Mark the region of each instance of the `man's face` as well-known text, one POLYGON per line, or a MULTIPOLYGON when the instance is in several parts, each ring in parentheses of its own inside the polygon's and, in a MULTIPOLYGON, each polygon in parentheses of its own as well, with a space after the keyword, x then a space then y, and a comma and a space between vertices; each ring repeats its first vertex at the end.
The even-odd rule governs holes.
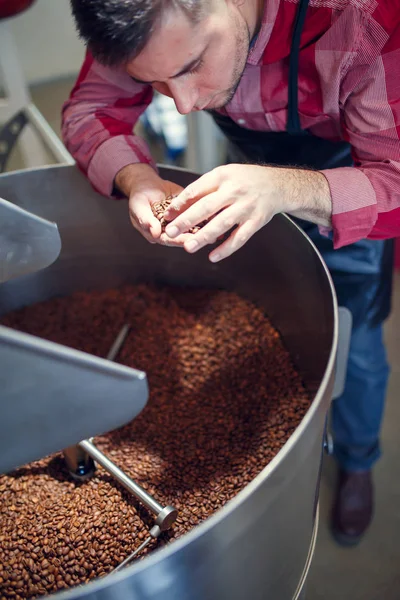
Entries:
POLYGON ((170 9, 163 15, 160 23, 143 51, 126 66, 127 73, 136 80, 151 84, 155 90, 174 99, 178 111, 182 114, 186 114, 194 110, 213 109, 226 105, 233 96, 245 67, 250 42, 248 28, 244 18, 231 0, 211 2, 210 10, 201 21, 195 24, 191 23, 181 11, 170 9))

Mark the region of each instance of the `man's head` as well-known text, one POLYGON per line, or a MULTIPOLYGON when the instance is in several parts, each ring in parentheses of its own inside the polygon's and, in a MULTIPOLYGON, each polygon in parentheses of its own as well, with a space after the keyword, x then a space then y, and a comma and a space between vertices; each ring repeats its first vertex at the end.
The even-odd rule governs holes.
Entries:
POLYGON ((239 82, 246 63, 251 36, 254 32, 257 20, 257 0, 71 0, 72 7, 78 30, 94 57, 104 65, 123 69, 136 80, 150 84, 158 91, 174 98, 178 110, 182 113, 209 108, 221 107, 230 101, 239 82))

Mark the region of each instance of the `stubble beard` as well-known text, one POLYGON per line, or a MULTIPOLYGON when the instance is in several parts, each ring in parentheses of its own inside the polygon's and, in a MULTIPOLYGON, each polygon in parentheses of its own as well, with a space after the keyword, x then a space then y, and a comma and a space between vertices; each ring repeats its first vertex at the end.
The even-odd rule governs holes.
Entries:
POLYGON ((232 78, 232 85, 227 91, 224 100, 211 108, 215 109, 219 109, 224 107, 230 103, 234 96, 240 84, 247 63, 247 59, 250 51, 250 38, 248 30, 246 32, 242 31, 239 35, 239 39, 235 59, 235 69, 232 78))

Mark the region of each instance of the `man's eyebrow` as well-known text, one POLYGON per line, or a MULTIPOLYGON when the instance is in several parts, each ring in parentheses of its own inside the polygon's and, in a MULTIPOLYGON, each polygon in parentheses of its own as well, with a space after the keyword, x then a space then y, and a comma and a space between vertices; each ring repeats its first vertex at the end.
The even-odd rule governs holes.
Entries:
MULTIPOLYGON (((201 55, 187 64, 177 73, 170 78, 173 79, 180 77, 193 69, 201 60, 203 53, 201 55)), ((131 79, 140 84, 147 85, 151 85, 157 81, 144 81, 137 78, 131 75, 131 79)))

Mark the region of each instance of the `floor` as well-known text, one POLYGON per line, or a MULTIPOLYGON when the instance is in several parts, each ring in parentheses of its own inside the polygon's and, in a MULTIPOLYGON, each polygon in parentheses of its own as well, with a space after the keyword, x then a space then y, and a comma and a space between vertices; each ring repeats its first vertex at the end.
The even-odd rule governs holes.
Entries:
MULTIPOLYGON (((321 490, 321 516, 319 533, 316 551, 307 588, 307 600, 400 600, 400 473, 398 461, 400 457, 399 429, 400 425, 400 403, 397 395, 400 388, 400 272, 395 276, 395 289, 392 315, 386 326, 386 336, 389 355, 392 368, 385 419, 382 436, 384 453, 375 471, 376 495, 376 516, 368 534, 358 548, 344 549, 337 546, 332 540, 327 526, 335 478, 335 466, 329 457, 325 462, 321 490)), ((39 86, 32 91, 34 101, 56 132, 59 132, 60 108, 70 89, 73 81, 60 81, 55 83, 39 86)), ((9 170, 20 167, 20 155, 15 150, 9 164, 9 170)))

